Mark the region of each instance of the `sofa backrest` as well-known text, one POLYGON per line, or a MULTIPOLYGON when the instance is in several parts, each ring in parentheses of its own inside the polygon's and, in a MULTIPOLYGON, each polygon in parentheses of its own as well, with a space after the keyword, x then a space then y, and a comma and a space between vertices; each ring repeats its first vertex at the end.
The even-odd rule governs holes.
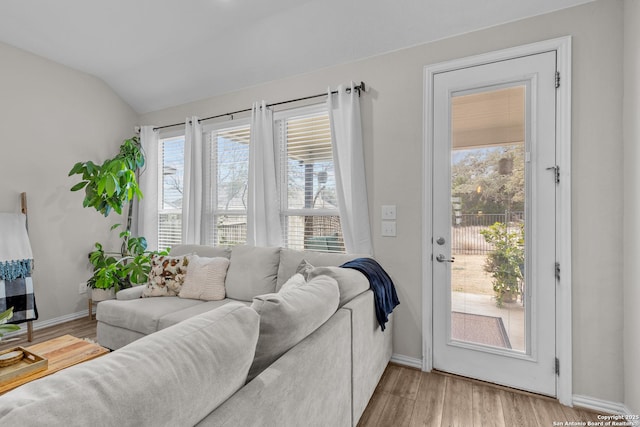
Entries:
POLYGON ((328 253, 308 251, 302 251, 282 248, 280 254, 280 264, 278 269, 277 278, 276 291, 292 276, 295 274, 302 261, 306 260, 315 267, 339 266, 350 260, 363 257, 370 257, 370 255, 362 254, 350 254, 328 253))
POLYGON ((0 418, 3 426, 70 425, 96 426, 101 425, 146 425, 161 426, 194 425, 225 401, 244 385, 252 362, 259 331, 259 316, 254 310, 239 303, 230 303, 144 337, 120 349, 99 358, 77 365, 24 385, 0 397, 0 418))
POLYGON ((195 245, 191 244, 189 245, 177 245, 171 248, 170 253, 173 256, 182 256, 186 255, 195 254, 201 257, 207 257, 211 258, 218 257, 224 257, 229 259, 231 256, 231 247, 225 246, 217 246, 215 247, 203 245, 195 245))
MULTIPOLYGON (((365 254, 346 254, 305 251, 274 247, 258 247, 246 245, 213 247, 201 245, 179 245, 171 248, 171 255, 175 256, 193 254, 203 257, 226 257, 231 260, 225 281, 226 296, 232 299, 249 302, 256 296, 279 291, 283 284, 295 274, 304 259, 315 267, 335 267, 357 258, 370 256, 365 254)), ((356 280, 339 280, 345 276, 360 274, 353 270, 349 270, 339 277, 329 274, 339 282, 341 294, 341 305, 368 288, 368 280, 363 284, 356 280)))
POLYGON ((238 300, 251 302, 255 296, 275 292, 281 248, 277 247, 260 247, 244 245, 233 246, 231 253, 231 260, 225 281, 226 293, 226 297, 238 300))

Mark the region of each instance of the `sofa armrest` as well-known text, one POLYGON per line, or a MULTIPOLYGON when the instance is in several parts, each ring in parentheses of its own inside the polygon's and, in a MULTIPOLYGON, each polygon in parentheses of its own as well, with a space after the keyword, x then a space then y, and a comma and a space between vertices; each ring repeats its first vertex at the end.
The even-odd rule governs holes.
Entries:
POLYGON ((351 426, 351 361, 350 314, 347 310, 339 309, 327 322, 286 353, 199 423, 197 427, 209 426, 278 427, 316 426, 321 427, 327 426, 338 427, 351 426))
POLYGON ((141 298, 144 286, 140 285, 141 286, 136 286, 119 291, 116 295, 116 299, 121 300, 130 300, 134 299, 141 298))
POLYGON ((343 306, 343 309, 351 310, 353 370, 352 374, 353 396, 353 414, 354 426, 358 422, 368 403, 392 355, 392 345, 393 315, 389 315, 389 320, 383 333, 376 318, 373 292, 369 290, 359 295, 343 306))

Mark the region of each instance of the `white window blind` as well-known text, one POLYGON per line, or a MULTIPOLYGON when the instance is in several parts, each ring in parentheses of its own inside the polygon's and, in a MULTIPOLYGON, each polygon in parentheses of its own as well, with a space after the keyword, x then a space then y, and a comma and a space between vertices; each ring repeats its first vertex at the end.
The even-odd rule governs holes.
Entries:
POLYGON ((158 228, 158 249, 164 249, 181 243, 182 207, 183 180, 184 166, 184 136, 165 138, 160 140, 159 155, 159 169, 161 172, 159 187, 158 228))
POLYGON ((332 252, 345 252, 337 201, 335 176, 332 152, 329 118, 325 106, 308 109, 300 109, 281 114, 277 117, 275 130, 279 133, 281 160, 280 164, 281 176, 281 215, 283 227, 283 239, 285 246, 294 249, 299 249, 332 252))

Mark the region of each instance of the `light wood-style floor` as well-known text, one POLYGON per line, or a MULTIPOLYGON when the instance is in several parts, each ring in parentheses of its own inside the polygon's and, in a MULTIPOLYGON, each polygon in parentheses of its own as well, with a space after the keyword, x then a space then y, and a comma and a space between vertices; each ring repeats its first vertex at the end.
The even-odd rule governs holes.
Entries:
POLYGON ((69 334, 78 338, 88 338, 94 340, 96 339, 96 320, 89 320, 88 316, 58 325, 33 331, 33 341, 28 343, 26 333, 16 336, 17 340, 11 338, 6 342, 0 342, 0 350, 6 349, 11 347, 18 346, 26 347, 60 336, 69 334))
POLYGON ((480 426, 505 426, 532 427, 545 426, 564 425, 568 421, 598 421, 597 414, 577 408, 570 408, 559 404, 556 400, 439 372, 426 372, 393 364, 389 364, 358 425, 360 427, 425 426, 459 426, 463 427, 480 426))
MULTIPOLYGON (((464 378, 437 372, 428 373, 394 364, 389 364, 358 425, 360 427, 447 426, 460 426, 464 427, 479 426, 513 426, 524 427, 553 426, 555 422, 578 421, 598 421, 597 414, 584 410, 563 406, 552 399, 464 378)), ((0 350, 15 346, 26 346, 67 334, 82 338, 96 339, 96 321, 86 317, 55 326, 34 331, 34 340, 29 344, 25 334, 9 342, 0 344, 0 350)))

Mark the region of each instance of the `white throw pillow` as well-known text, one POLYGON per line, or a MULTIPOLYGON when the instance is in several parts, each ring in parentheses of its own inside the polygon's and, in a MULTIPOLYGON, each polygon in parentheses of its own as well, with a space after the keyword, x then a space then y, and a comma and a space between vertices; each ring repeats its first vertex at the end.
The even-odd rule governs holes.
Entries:
POLYGON ((328 320, 338 309, 339 295, 338 285, 334 278, 326 276, 318 276, 306 283, 274 293, 257 296, 253 300, 252 307, 260 316, 260 331, 254 359, 248 377, 248 382, 258 375, 282 355, 309 335, 328 320))
POLYGON ((307 282, 306 276, 308 272, 314 268, 307 260, 303 260, 298 267, 296 273, 287 280, 276 292, 280 292, 284 289, 288 289, 299 286, 307 282))
POLYGON ((225 280, 230 261, 226 258, 221 257, 209 258, 193 255, 189 257, 189 263, 183 284, 178 297, 211 301, 216 300, 221 300, 225 298, 225 280))
POLYGON ((279 293, 280 292, 286 291, 288 289, 294 288, 302 285, 306 283, 306 280, 302 273, 296 273, 285 282, 280 289, 279 293))

